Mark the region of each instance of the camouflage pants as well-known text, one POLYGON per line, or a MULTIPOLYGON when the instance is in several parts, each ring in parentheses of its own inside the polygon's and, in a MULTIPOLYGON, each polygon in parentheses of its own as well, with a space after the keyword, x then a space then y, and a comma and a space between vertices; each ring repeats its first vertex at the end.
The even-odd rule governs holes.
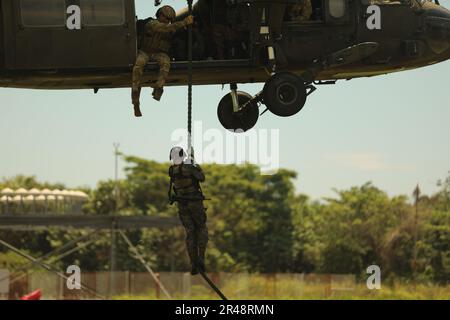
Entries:
POLYGON ((179 212, 179 217, 183 226, 184 226, 186 233, 186 244, 189 257, 192 263, 199 258, 201 262, 204 261, 207 244, 209 239, 208 236, 208 230, 206 224, 207 218, 205 209, 202 201, 189 201, 191 202, 181 203, 178 204, 179 212))
POLYGON ((154 86, 155 89, 161 89, 164 87, 165 83, 170 71, 170 59, 168 55, 164 53, 154 53, 149 55, 143 51, 139 51, 133 71, 132 80, 132 85, 133 91, 138 91, 141 86, 142 77, 145 67, 149 61, 153 61, 157 62, 160 68, 159 73, 156 84, 154 86))

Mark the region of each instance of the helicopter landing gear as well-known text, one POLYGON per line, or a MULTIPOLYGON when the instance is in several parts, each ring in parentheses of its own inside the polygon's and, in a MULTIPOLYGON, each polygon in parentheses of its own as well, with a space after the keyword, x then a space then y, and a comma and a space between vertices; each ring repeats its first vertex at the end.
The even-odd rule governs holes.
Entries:
POLYGON ((313 92, 308 92, 308 88, 312 89, 310 85, 307 86, 302 78, 292 73, 286 72, 281 72, 272 76, 266 83, 262 92, 262 99, 268 110, 274 114, 281 117, 289 117, 294 115, 301 111, 305 104, 308 95, 313 92))
POLYGON ((259 111, 258 104, 253 101, 253 97, 249 94, 241 91, 237 91, 237 85, 232 84, 230 93, 223 97, 219 104, 217 113, 220 122, 224 128, 234 132, 245 132, 253 128, 257 123, 259 116, 259 111))
POLYGON ((290 72, 281 72, 272 76, 266 83, 263 90, 253 97, 247 93, 237 90, 236 84, 231 84, 231 92, 224 97, 220 102, 218 108, 218 118, 224 128, 236 132, 245 132, 253 128, 256 124, 259 118, 259 107, 262 103, 268 108, 260 114, 262 115, 268 111, 278 116, 283 117, 289 117, 294 115, 301 111, 305 105, 308 96, 314 92, 317 88, 311 82, 290 72))

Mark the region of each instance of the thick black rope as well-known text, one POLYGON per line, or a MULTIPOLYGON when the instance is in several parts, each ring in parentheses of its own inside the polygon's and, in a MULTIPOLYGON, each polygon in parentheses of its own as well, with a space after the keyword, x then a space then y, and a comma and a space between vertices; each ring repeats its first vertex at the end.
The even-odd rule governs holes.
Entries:
POLYGON ((220 290, 209 278, 204 272, 200 271, 199 272, 200 274, 209 285, 219 296, 222 300, 228 300, 226 297, 220 290))
MULTIPOLYGON (((191 24, 188 27, 188 152, 188 156, 190 161, 193 157, 192 150, 192 98, 193 76, 192 64, 193 58, 193 28, 191 24)), ((189 11, 189 15, 192 15, 193 0, 188 0, 189 11)))
MULTIPOLYGON (((193 161, 192 138, 192 99, 193 77, 193 70, 192 66, 193 58, 193 29, 192 25, 189 25, 188 30, 188 154, 189 160, 193 161)), ((200 272, 201 275, 209 285, 223 300, 228 300, 225 296, 209 278, 204 272, 200 272)), ((192 15, 193 4, 193 0, 188 0, 189 15, 192 15)))

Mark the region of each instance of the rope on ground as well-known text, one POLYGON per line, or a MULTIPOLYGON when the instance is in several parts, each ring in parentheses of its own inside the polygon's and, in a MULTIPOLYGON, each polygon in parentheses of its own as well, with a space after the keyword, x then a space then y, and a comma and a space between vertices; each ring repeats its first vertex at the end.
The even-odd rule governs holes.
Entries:
POLYGON ((172 299, 171 295, 168 292, 165 287, 162 283, 158 278, 151 268, 147 263, 143 257, 122 230, 118 230, 120 234, 127 244, 131 250, 135 255, 135 259, 136 257, 144 266, 161 289, 168 299, 172 299))
POLYGON ((222 300, 228 300, 226 297, 214 283, 209 278, 203 271, 199 271, 200 274, 212 289, 219 295, 222 300))

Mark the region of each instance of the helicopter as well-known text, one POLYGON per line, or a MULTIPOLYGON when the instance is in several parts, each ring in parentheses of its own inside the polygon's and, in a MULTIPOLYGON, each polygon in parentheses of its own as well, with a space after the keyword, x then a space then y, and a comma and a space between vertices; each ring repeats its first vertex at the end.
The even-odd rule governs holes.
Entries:
MULTIPOLYGON (((217 110, 218 119, 224 128, 238 132, 253 129, 261 115, 268 111, 277 116, 290 117, 300 112, 306 104, 308 96, 317 90, 317 86, 333 84, 340 80, 377 76, 436 64, 450 58, 450 12, 436 0, 311 0, 312 13, 308 20, 296 21, 289 13, 298 0, 198 0, 193 7, 195 22, 193 41, 192 85, 230 85, 230 92, 220 100, 217 110), (253 96, 238 89, 238 84, 263 83, 262 91, 253 96)), ((142 38, 142 27, 148 19, 137 19, 134 0, 0 0, 0 87, 40 89, 93 89, 95 94, 101 89, 130 87, 132 70, 142 38), (78 24, 74 17, 81 15, 78 24)), ((187 31, 182 31, 174 35, 171 70, 166 86, 184 86, 188 84, 187 31)), ((145 69, 142 86, 151 87, 157 78, 158 64, 150 62, 145 69)), ((182 20, 190 12, 186 9, 178 12, 176 20, 182 20)), ((162 1, 156 0, 154 5, 159 5, 162 1)))

